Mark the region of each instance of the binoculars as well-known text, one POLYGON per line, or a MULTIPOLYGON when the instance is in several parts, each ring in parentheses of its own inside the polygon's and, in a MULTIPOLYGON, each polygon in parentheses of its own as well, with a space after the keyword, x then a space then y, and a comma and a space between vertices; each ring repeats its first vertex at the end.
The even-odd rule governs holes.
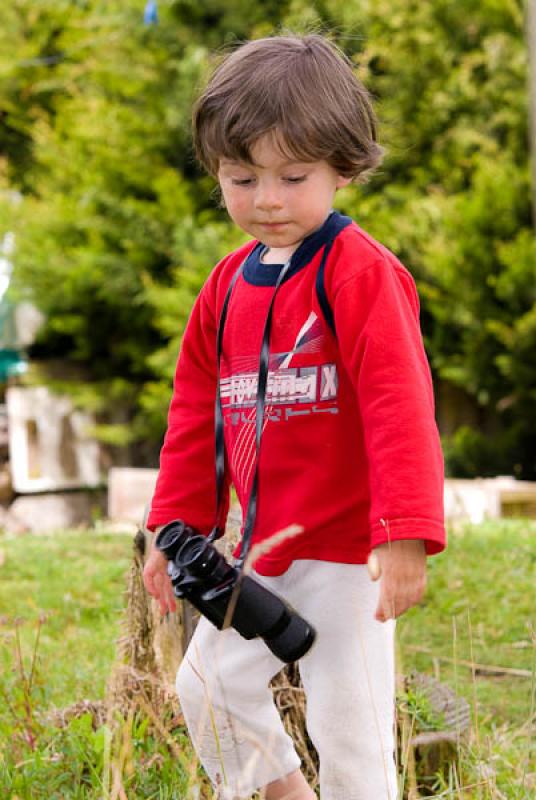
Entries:
POLYGON ((315 639, 315 629, 287 603, 255 580, 227 562, 223 556, 206 537, 179 519, 166 525, 158 534, 155 543, 168 561, 168 571, 176 597, 186 599, 219 629, 231 626, 246 639, 261 637, 273 654, 284 662, 290 663, 299 659, 307 653, 315 639))

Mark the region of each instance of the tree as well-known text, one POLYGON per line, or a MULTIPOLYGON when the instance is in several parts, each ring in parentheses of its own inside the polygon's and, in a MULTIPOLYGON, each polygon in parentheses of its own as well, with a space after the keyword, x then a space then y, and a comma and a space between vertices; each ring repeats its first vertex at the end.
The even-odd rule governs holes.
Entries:
MULTIPOLYGON (((89 8, 73 17, 63 16, 63 29, 56 39, 65 55, 61 63, 39 67, 54 70, 54 99, 47 114, 41 114, 24 129, 29 157, 19 163, 8 151, 10 182, 24 190, 24 201, 13 223, 17 236, 16 273, 19 295, 31 295, 48 315, 48 323, 33 353, 34 357, 56 355, 87 366, 95 388, 93 404, 100 408, 106 396, 131 398, 153 374, 146 359, 161 342, 159 320, 146 295, 153 280, 168 284, 175 269, 175 237, 197 208, 186 173, 193 171, 187 147, 189 107, 202 64, 202 50, 196 45, 187 46, 177 40, 168 48, 169 33, 144 29, 139 14, 118 4, 104 16, 89 8), (85 54, 79 61, 70 57, 73 52, 85 54)), ((26 23, 34 13, 31 3, 21 3, 17 8, 26 23)), ((51 23, 42 6, 41 28, 51 23)), ((8 115, 5 131, 15 126, 8 115)), ((200 189, 200 206, 208 202, 200 189)), ((141 435, 135 424, 129 435, 141 435)), ((22 23, 19 27, 23 39, 27 28, 22 23)))
POLYGON ((517 0, 469 0, 465 3, 379 0, 373 4, 352 4, 338 0, 292 0, 251 5, 239 0, 212 0, 203 4, 177 0, 162 7, 159 26, 144 27, 139 2, 50 2, 21 0, 1 11, 10 33, 0 57, 0 75, 9 77, 0 94, 0 142, 4 147, 3 186, 23 191, 24 200, 8 223, 17 233, 16 272, 20 294, 30 294, 48 314, 48 322, 33 357, 59 356, 85 366, 93 382, 93 403, 103 406, 108 393, 132 404, 134 415, 125 437, 159 439, 163 430, 176 353, 191 303, 207 273, 220 256, 243 240, 216 204, 213 182, 199 172, 192 155, 189 134, 190 107, 212 59, 211 51, 234 40, 266 35, 279 28, 331 30, 376 99, 387 158, 371 184, 343 190, 338 205, 395 252, 416 276, 421 298, 424 335, 441 401, 441 386, 456 386, 479 415, 483 433, 460 431, 445 442, 449 466, 460 474, 512 471, 527 478, 536 476, 536 428, 531 416, 536 392, 536 365, 530 356, 536 343, 535 278, 536 262, 531 220, 523 5, 517 0), (12 65, 39 56, 39 65, 15 69, 12 65))
POLYGON ((458 474, 494 474, 507 471, 525 477, 536 477, 536 428, 532 410, 536 397, 536 364, 531 356, 536 346, 536 248, 531 224, 527 100, 527 60, 522 3, 491 0, 455 4, 442 0, 424 4, 395 0, 368 5, 366 14, 334 2, 347 30, 366 30, 366 44, 357 39, 356 59, 363 78, 376 96, 388 155, 379 175, 367 188, 347 194, 346 209, 381 240, 393 249, 416 275, 422 303, 422 319, 427 348, 438 387, 444 382, 457 387, 474 405, 482 429, 468 436, 465 426, 446 443, 447 465, 458 474), (471 440, 471 463, 465 463, 464 443, 471 440))

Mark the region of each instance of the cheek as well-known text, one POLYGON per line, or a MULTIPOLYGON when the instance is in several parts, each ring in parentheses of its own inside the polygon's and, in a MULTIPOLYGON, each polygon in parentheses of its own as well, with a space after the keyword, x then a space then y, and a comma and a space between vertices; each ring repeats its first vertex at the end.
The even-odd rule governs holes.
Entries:
POLYGON ((240 225, 246 224, 251 217, 251 204, 243 197, 238 198, 234 197, 231 202, 231 204, 228 208, 229 215, 240 225))
POLYGON ((230 215, 234 217, 241 217, 248 213, 248 211, 250 204, 247 198, 242 194, 238 195, 232 192, 226 194, 224 197, 227 209, 230 215))

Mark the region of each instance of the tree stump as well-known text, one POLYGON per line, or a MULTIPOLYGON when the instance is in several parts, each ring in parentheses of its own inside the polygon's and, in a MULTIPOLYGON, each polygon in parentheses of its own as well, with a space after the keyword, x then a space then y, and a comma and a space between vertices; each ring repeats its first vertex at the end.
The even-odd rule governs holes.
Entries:
POLYGON ((157 604, 148 594, 143 583, 143 566, 148 543, 148 533, 139 530, 133 541, 133 560, 127 580, 126 607, 122 625, 123 631, 117 643, 117 654, 107 689, 107 703, 111 709, 127 708, 130 700, 139 693, 150 703, 165 701, 177 707, 174 688, 175 675, 184 653, 191 626, 187 618, 192 615, 181 603, 175 612, 162 617, 157 604))
POLYGON ((421 702, 427 706, 432 717, 427 724, 419 723, 412 714, 408 712, 402 700, 398 703, 398 744, 399 760, 404 765, 408 780, 408 800, 416 800, 420 797, 419 788, 426 792, 440 772, 447 779, 450 767, 458 762, 460 743, 466 741, 470 731, 471 717, 470 706, 465 698, 459 697, 451 688, 429 675, 422 673, 414 672, 402 678, 402 690, 421 698, 421 702))

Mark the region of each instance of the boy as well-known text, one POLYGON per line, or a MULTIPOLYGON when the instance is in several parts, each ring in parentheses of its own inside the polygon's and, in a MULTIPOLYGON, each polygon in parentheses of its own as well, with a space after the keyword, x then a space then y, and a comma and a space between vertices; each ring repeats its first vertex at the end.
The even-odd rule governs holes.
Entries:
MULTIPOLYGON (((259 490, 254 545, 294 522, 304 527, 304 534, 280 543, 255 561, 255 577, 289 602, 317 629, 317 641, 299 665, 307 700, 307 728, 319 754, 321 800, 395 800, 397 792, 394 759, 394 619, 420 600, 425 587, 425 557, 444 549, 442 457, 434 417, 433 391, 418 322, 418 300, 412 277, 391 252, 331 207, 337 190, 370 171, 382 160, 371 103, 343 54, 318 35, 274 37, 246 43, 230 54, 216 70, 194 109, 194 141, 199 160, 218 181, 230 218, 255 239, 224 258, 212 272, 194 306, 181 349, 159 475, 148 524, 154 530, 178 517, 207 535, 214 524, 214 400, 217 386, 216 333, 224 299, 236 270, 245 262, 230 297, 221 353, 220 387, 225 425, 226 486, 232 482, 245 511, 255 466, 255 404, 257 371, 264 324, 279 273, 291 261, 275 300, 270 342, 270 364, 259 466, 259 490), (381 582, 372 583, 365 564, 372 549, 380 562, 381 582)), ((273 705, 269 682, 282 666, 260 639, 245 641, 232 628, 220 632, 202 618, 177 676, 177 690, 194 745, 211 780, 225 798, 246 798, 261 788, 266 800, 309 800, 315 796, 300 771, 298 757, 273 705)), ((175 606, 163 556, 153 548, 144 572, 147 590, 159 600, 162 613, 175 606)), ((220 523, 224 526, 227 504, 220 504, 220 523)))

